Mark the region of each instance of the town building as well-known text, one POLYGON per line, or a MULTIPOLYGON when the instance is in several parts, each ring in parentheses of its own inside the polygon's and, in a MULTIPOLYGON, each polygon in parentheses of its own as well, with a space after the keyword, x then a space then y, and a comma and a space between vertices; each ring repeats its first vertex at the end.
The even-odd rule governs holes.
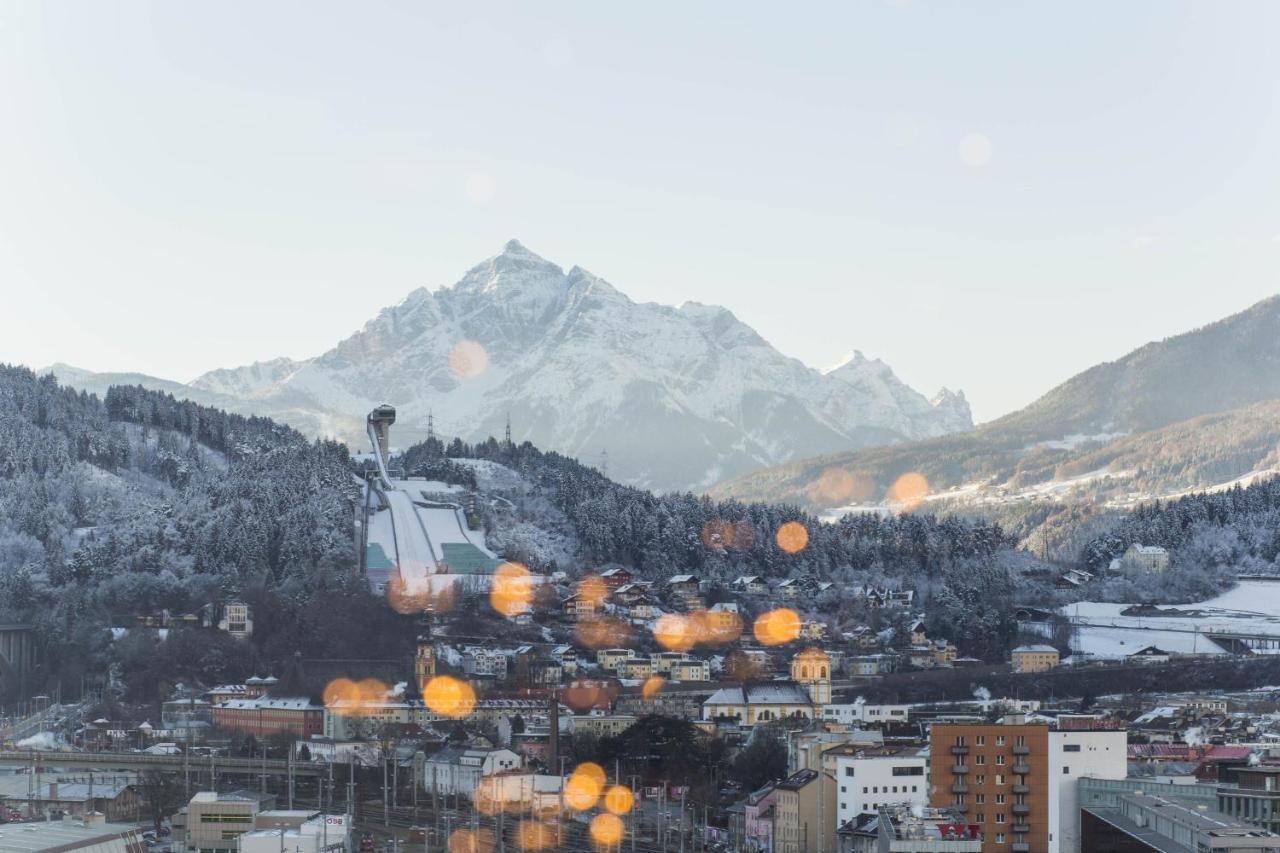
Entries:
POLYGON ((575 735, 579 733, 587 733, 599 738, 616 736, 622 733, 635 724, 638 718, 634 715, 622 714, 586 714, 571 717, 572 730, 575 735))
POLYGON ((1077 781, 1081 777, 1100 779, 1125 779, 1127 772, 1127 732, 1108 721, 1086 716, 1058 718, 1056 729, 1044 723, 1027 723, 1022 715, 1010 715, 997 724, 935 722, 930 730, 932 806, 957 810, 982 828, 985 853, 1076 853, 1080 852, 1077 781))
POLYGON ((1011 662, 1013 671, 1017 673, 1033 673, 1045 671, 1055 668, 1059 665, 1059 651, 1052 646, 1041 644, 1036 645, 1025 645, 1014 648, 1011 653, 1011 662))
POLYGON ((436 659, 434 646, 429 637, 425 636, 418 636, 416 643, 414 666, 415 666, 415 679, 420 695, 426 685, 437 673, 436 659))
POLYGON ((1159 573, 1164 571, 1170 566, 1170 556, 1168 550, 1160 546, 1149 546, 1134 542, 1122 555, 1120 559, 1122 567, 1132 567, 1143 571, 1159 573))
POLYGON ((834 775, 838 783, 837 804, 837 820, 843 823, 865 813, 874 813, 882 807, 902 804, 921 807, 929 806, 928 752, 921 747, 880 746, 840 752, 835 757, 834 775))
POLYGON ((446 795, 458 794, 472 798, 482 779, 493 775, 520 769, 523 765, 520 756, 512 750, 504 748, 485 748, 461 746, 446 746, 425 759, 423 773, 423 783, 427 794, 446 795))
POLYGON ((774 850, 778 853, 835 853, 837 843, 836 832, 836 783, 830 775, 815 770, 803 769, 777 783, 774 792, 774 850))
POLYGON ((231 601, 222 606, 222 614, 217 627, 237 639, 248 639, 253 633, 253 624, 250 605, 240 601, 231 601))
POLYGON ((283 849, 289 853, 319 853, 343 851, 348 849, 347 840, 349 831, 348 818, 345 814, 325 814, 304 810, 289 812, 266 812, 258 814, 254 829, 239 836, 238 853, 276 853, 283 849))
POLYGON ((262 806, 259 798, 233 793, 199 792, 192 797, 181 816, 182 820, 174 819, 174 842, 189 853, 233 853, 238 850, 239 836, 254 829, 255 817, 262 806))
POLYGON ((308 698, 259 696, 251 699, 232 699, 211 708, 213 727, 237 731, 260 738, 282 732, 304 738, 324 733, 325 706, 315 704, 308 698))
POLYGON ((977 853, 982 849, 981 830, 956 812, 915 806, 883 806, 874 813, 861 815, 856 822, 843 824, 840 831, 841 841, 841 853, 977 853))
POLYGON ((1084 851, 1134 853, 1280 853, 1280 837, 1215 812, 1204 809, 1176 797, 1134 792, 1120 795, 1115 806, 1088 806, 1081 810, 1081 844, 1084 851))
POLYGON ((142 836, 143 828, 134 823, 112 823, 105 820, 102 815, 92 815, 84 820, 66 819, 54 821, 0 825, 0 849, 8 853, 147 853, 149 846, 142 836))

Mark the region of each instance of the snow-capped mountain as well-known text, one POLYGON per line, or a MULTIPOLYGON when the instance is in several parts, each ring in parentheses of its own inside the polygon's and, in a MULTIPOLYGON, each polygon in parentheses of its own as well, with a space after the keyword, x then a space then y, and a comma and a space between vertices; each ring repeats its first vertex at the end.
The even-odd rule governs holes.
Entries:
POLYGON ((602 279, 576 266, 566 271, 511 240, 500 253, 473 268, 453 287, 415 290, 326 353, 301 363, 283 359, 206 374, 190 384, 195 390, 240 398, 245 409, 284 420, 306 431, 333 434, 362 445, 364 413, 383 401, 399 409, 392 442, 400 447, 422 437, 430 412, 438 434, 473 439, 502 434, 509 415, 514 437, 596 463, 607 448, 610 474, 617 479, 661 490, 698 488, 759 467, 810 455, 945 434, 973 426, 964 397, 944 390, 932 402, 900 381, 886 365, 856 354, 837 368, 823 373, 781 354, 725 308, 692 303, 676 307, 634 302, 602 279))

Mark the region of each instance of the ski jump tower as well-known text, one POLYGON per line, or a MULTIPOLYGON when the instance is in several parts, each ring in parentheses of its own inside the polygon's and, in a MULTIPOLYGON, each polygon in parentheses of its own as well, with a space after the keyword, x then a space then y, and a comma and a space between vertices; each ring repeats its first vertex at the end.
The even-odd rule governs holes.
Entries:
POLYGON ((367 417, 367 430, 377 461, 379 472, 384 485, 388 489, 393 488, 386 467, 389 451, 389 429, 396 419, 396 411, 394 407, 386 403, 373 409, 367 417))

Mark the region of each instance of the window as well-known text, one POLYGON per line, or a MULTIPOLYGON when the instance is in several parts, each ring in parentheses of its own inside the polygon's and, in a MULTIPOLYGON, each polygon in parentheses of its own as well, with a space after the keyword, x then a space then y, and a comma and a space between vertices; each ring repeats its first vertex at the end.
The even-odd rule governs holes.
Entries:
POLYGON ((847 787, 842 785, 840 788, 841 793, 846 793, 847 791, 847 787))
POLYGON ((994 777, 994 784, 999 785, 1005 785, 1005 776, 1002 774, 996 774, 994 777))
POLYGON ((996 745, 1001 746, 1005 745, 1005 735, 997 735, 996 738, 996 745))
POLYGON ((980 824, 985 822, 985 814, 981 812, 977 812, 979 813, 975 813, 975 822, 980 824))
POLYGON ((1000 804, 1004 804, 1006 801, 1006 795, 1002 793, 994 794, 995 798, 995 803, 1000 804))
POLYGON ((1015 741, 1016 745, 1022 746, 1026 745, 1026 738, 1022 735, 1017 736, 1015 741))
POLYGON ((923 766, 898 766, 892 768, 892 776, 923 776, 923 766))
POLYGON ((976 755, 974 759, 975 765, 981 766, 985 765, 985 755, 976 755))
POLYGON ((1064 766, 1063 769, 1063 774, 1067 776, 1070 772, 1070 770, 1069 766, 1064 766))
POLYGON ((913 793, 917 792, 917 786, 912 784, 911 789, 913 793))
POLYGON ((974 779, 974 784, 981 785, 985 784, 986 778, 984 774, 977 774, 974 779))
POLYGON ((862 790, 864 794, 867 794, 868 793, 868 789, 865 785, 862 790))
POLYGON ((1064 752, 1080 752, 1082 747, 1078 744, 1066 744, 1062 747, 1064 752))
POLYGON ((1005 837, 1003 833, 996 833, 996 843, 1001 844, 1005 842, 1005 837))
POLYGON ((846 766, 845 771, 845 777, 853 777, 855 774, 855 768, 852 766, 846 766))
POLYGON ((995 818, 995 822, 998 824, 1002 824, 1006 822, 1006 817, 1005 813, 996 813, 995 818))
POLYGON ((996 765, 1005 765, 1006 761, 1006 756, 1002 754, 996 756, 996 765))
POLYGON ((975 744, 978 746, 985 746, 985 735, 979 735, 975 737, 975 744))
POLYGON ((975 804, 985 804, 985 794, 981 793, 975 794, 975 804))

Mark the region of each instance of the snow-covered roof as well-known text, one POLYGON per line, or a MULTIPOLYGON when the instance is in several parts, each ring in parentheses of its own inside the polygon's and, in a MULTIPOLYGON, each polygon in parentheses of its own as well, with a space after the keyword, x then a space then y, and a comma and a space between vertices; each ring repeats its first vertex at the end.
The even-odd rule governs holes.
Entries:
POLYGON ((691 574, 681 574, 670 577, 668 581, 668 585, 682 583, 687 583, 696 581, 696 576, 691 574))
POLYGON ((812 700, 808 692, 797 683, 790 681, 779 681, 740 686, 722 687, 704 701, 703 705, 777 705, 812 704, 812 700))
POLYGON ((1057 653, 1057 649, 1053 646, 1042 644, 1033 644, 1020 646, 1013 649, 1013 653, 1057 653))

